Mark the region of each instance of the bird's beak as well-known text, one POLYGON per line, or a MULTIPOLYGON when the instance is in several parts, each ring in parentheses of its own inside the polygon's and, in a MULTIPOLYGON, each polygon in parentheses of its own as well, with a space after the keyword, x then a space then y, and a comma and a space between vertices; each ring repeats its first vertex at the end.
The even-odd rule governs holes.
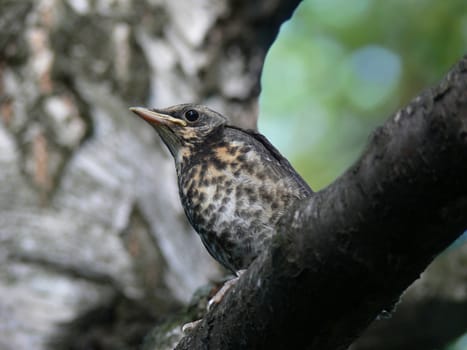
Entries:
POLYGON ((185 126, 188 124, 184 120, 175 118, 169 115, 158 112, 153 111, 149 109, 141 107, 130 107, 129 109, 143 119, 151 124, 171 126, 176 125, 185 126))

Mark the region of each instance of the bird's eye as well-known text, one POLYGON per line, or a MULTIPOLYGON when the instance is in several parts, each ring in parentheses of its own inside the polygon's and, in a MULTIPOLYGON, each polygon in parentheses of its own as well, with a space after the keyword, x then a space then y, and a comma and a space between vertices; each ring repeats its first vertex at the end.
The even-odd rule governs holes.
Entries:
POLYGON ((195 110, 189 110, 185 113, 185 117, 188 121, 192 122, 196 121, 199 117, 199 113, 195 110))

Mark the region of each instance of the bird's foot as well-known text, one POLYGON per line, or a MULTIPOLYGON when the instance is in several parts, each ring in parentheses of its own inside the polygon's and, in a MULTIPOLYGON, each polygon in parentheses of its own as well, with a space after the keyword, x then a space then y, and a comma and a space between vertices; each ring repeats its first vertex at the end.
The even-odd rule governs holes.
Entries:
POLYGON ((210 311, 212 307, 220 303, 223 298, 228 291, 236 284, 240 277, 246 270, 240 270, 238 271, 237 272, 237 276, 225 282, 224 284, 217 292, 208 302, 207 306, 207 310, 210 311))
MULTIPOLYGON (((225 295, 237 282, 240 277, 246 270, 240 270, 236 272, 237 276, 231 279, 226 281, 223 285, 216 293, 207 303, 207 311, 210 311, 215 305, 219 304, 225 295)), ((201 323, 202 319, 200 319, 187 323, 182 326, 182 332, 185 334, 189 334, 201 323)))
POLYGON ((190 333, 199 325, 202 320, 203 319, 198 319, 200 320, 197 320, 187 323, 182 326, 182 331, 185 335, 190 333))

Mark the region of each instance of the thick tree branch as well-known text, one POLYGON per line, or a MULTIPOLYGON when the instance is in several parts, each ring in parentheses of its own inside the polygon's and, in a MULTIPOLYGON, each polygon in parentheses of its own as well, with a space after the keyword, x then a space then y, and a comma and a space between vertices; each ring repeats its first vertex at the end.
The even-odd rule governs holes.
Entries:
POLYGON ((464 334, 467 326, 467 244, 448 249, 438 256, 435 260, 423 273, 421 277, 404 292, 396 309, 389 318, 380 319, 372 323, 364 333, 354 342, 349 350, 394 350, 405 349, 418 350, 441 349, 464 334))
POLYGON ((297 204, 283 219, 277 238, 270 250, 258 258, 219 305, 203 319, 201 325, 179 343, 177 349, 261 349, 272 348, 343 349, 350 345, 360 332, 385 309, 390 310, 401 294, 419 275, 435 256, 467 228, 467 56, 451 70, 439 86, 420 95, 405 108, 399 111, 374 133, 369 145, 357 163, 331 185, 307 200, 297 204))
POLYGON ((408 303, 402 302, 402 307, 398 307, 393 317, 375 322, 369 328, 369 330, 352 345, 351 350, 391 350, 406 349, 417 350, 442 349, 450 342, 461 336, 465 333, 467 321, 467 304, 465 301, 447 300, 432 298, 427 298, 418 302, 408 303))

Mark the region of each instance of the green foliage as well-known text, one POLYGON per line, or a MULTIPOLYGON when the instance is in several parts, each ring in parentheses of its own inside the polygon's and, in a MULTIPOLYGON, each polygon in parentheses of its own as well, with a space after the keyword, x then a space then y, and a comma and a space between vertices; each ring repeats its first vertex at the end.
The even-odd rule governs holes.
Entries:
POLYGON ((372 129, 425 88, 435 83, 462 56, 467 45, 467 14, 465 0, 438 1, 434 0, 394 0, 385 2, 373 0, 304 0, 292 19, 282 27, 281 33, 268 55, 263 74, 261 102, 260 129, 293 163, 315 190, 331 182, 353 162, 361 151, 372 129))

